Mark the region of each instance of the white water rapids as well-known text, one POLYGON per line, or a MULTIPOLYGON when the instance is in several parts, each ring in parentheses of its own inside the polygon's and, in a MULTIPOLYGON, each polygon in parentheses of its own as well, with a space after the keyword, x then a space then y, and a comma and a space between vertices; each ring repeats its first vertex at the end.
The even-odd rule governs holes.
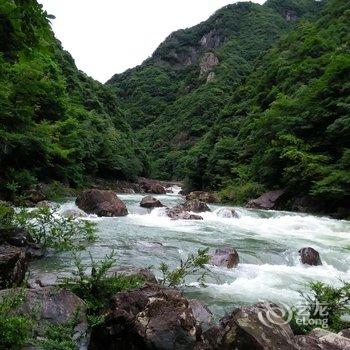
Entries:
MULTIPOLYGON (((222 207, 210 204, 211 212, 199 214, 204 217, 204 221, 174 221, 164 216, 161 209, 148 210, 139 207, 139 203, 143 196, 138 194, 118 195, 128 206, 129 216, 114 218, 98 218, 90 215, 89 219, 97 223, 99 240, 82 253, 83 259, 89 259, 88 250, 95 259, 101 259, 114 248, 120 266, 153 267, 156 275, 161 276, 156 268, 164 261, 173 268, 190 253, 196 252, 200 248, 209 247, 211 251, 224 246, 234 247, 239 252, 240 262, 237 268, 229 270, 225 268, 211 267, 205 286, 200 286, 194 277, 190 278, 184 290, 187 296, 200 299, 208 306, 217 318, 231 311, 236 306, 264 300, 293 305, 301 299, 299 291, 306 291, 309 280, 320 281, 334 285, 341 285, 341 280, 350 281, 350 222, 303 214, 286 212, 249 210, 242 208, 235 208, 240 218, 220 218, 218 211, 222 207), (310 246, 320 252, 323 266, 313 267, 303 266, 298 260, 298 249, 310 246)), ((48 257, 31 264, 31 271, 35 273, 69 271, 72 267, 71 259, 68 253, 48 257)), ((165 205, 170 207, 182 202, 182 198, 176 194, 154 196, 165 205)), ((60 205, 60 211, 76 207, 72 199, 60 205)))

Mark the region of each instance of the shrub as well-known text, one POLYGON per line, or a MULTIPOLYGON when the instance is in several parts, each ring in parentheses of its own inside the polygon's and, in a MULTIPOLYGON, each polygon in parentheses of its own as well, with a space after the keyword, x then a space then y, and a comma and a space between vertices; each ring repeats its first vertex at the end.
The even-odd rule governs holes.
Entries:
POLYGON ((342 287, 333 287, 320 282, 314 282, 310 284, 311 292, 310 294, 301 293, 306 303, 306 308, 302 311, 307 311, 308 316, 301 315, 294 309, 291 325, 295 334, 305 334, 311 331, 313 328, 320 327, 319 320, 322 320, 328 329, 332 331, 337 332, 350 327, 350 322, 345 320, 344 316, 350 313, 350 283, 345 283, 344 281, 342 287))
POLYGON ((203 284, 206 272, 205 266, 209 261, 210 257, 208 253, 209 247, 204 249, 199 249, 196 255, 190 254, 185 261, 180 260, 180 266, 174 269, 175 270, 170 270, 168 265, 164 263, 161 264, 159 268, 163 275, 162 282, 164 286, 172 287, 176 287, 181 284, 185 283, 185 278, 189 275, 194 274, 200 270, 204 270, 204 271, 198 280, 203 284))
POLYGON ((84 220, 76 220, 59 216, 55 211, 48 208, 40 208, 30 211, 22 209, 18 212, 4 204, 0 204, 0 228, 5 229, 14 229, 18 228, 25 229, 28 233, 30 237, 35 243, 39 244, 45 248, 52 248, 58 250, 68 250, 81 249, 86 242, 93 242, 96 238, 96 228, 94 223, 84 220))
POLYGON ((13 349, 11 350, 21 349, 26 343, 29 339, 29 335, 33 325, 33 322, 30 316, 26 315, 19 315, 11 314, 12 310, 20 306, 23 301, 23 292, 17 293, 10 293, 12 295, 4 296, 0 302, 0 349, 13 349))
POLYGON ((88 314, 93 317, 88 318, 93 323, 97 323, 100 321, 99 314, 108 304, 111 297, 120 291, 135 288, 140 286, 145 282, 144 278, 137 275, 128 276, 124 274, 119 274, 111 276, 107 274, 108 270, 116 263, 115 254, 113 250, 111 253, 106 255, 102 261, 96 262, 90 254, 90 265, 84 264, 83 263, 80 256, 73 252, 74 263, 77 270, 73 272, 73 277, 64 280, 64 286, 69 289, 85 301, 88 307, 88 314), (88 273, 85 271, 91 271, 88 273))
POLYGON ((259 197, 264 191, 264 187, 258 183, 252 182, 246 182, 241 184, 233 184, 229 185, 220 191, 219 194, 221 201, 226 202, 233 202, 234 204, 241 205, 245 204, 249 200, 259 197))

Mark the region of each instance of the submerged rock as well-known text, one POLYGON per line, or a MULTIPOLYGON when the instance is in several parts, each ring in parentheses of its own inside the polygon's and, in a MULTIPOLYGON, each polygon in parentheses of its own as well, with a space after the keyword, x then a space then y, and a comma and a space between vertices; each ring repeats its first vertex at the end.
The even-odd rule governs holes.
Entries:
POLYGON ((299 253, 300 259, 302 263, 307 265, 314 266, 322 265, 322 262, 319 253, 314 249, 310 247, 306 247, 299 250, 299 253))
POLYGON ((217 216, 223 218, 237 218, 239 217, 237 213, 234 208, 221 208, 217 210, 216 213, 217 216))
POLYGON ((224 247, 226 248, 222 248, 216 249, 215 253, 212 257, 210 261, 211 264, 216 266, 220 266, 230 268, 232 268, 238 265, 239 261, 239 256, 237 252, 234 248, 228 247, 224 247))
POLYGON ((105 216, 109 217, 118 216, 125 216, 129 213, 123 201, 119 199, 114 191, 93 189, 85 191, 78 196, 76 200, 76 205, 87 213, 90 214, 95 214, 99 216, 105 216))
POLYGON ((276 207, 281 199, 281 198, 285 193, 285 191, 281 190, 275 190, 277 191, 273 191, 267 192, 260 196, 259 198, 249 201, 247 205, 245 205, 249 208, 258 209, 266 209, 264 210, 276 209, 276 207))
POLYGON ((64 218, 75 219, 89 216, 82 210, 78 209, 67 209, 61 213, 61 216, 66 217, 64 218))
POLYGON ((200 332, 191 308, 188 301, 179 290, 163 288, 157 285, 148 284, 141 288, 129 291, 119 293, 112 299, 111 308, 104 322, 93 329, 91 339, 90 350, 96 350, 103 349, 107 350, 122 349, 167 349, 171 350, 176 349, 193 349, 200 332))
POLYGON ((26 273, 29 260, 24 248, 16 247, 6 244, 2 244, 0 247, 0 289, 7 288, 14 286, 18 286, 23 282, 26 273))
POLYGON ((142 199, 140 203, 140 206, 146 208, 150 208, 163 207, 163 204, 157 199, 150 195, 143 198, 142 199))

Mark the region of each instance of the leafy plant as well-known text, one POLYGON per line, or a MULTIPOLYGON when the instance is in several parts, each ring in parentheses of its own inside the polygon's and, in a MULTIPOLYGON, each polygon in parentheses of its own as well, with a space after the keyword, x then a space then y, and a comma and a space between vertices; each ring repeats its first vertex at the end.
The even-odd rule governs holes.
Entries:
POLYGON ((96 225, 90 221, 84 220, 78 220, 71 218, 61 217, 56 211, 49 208, 40 208, 30 211, 23 209, 17 212, 7 205, 0 203, 0 228, 8 230, 19 228, 26 230, 33 241, 45 248, 52 248, 56 250, 74 250, 83 248, 85 243, 92 242, 96 239, 96 225))
POLYGON ((20 306, 23 301, 23 294, 20 290, 20 292, 15 292, 8 295, 2 297, 0 303, 0 349, 11 349, 15 350, 20 349, 29 341, 30 335, 31 330, 33 326, 33 321, 31 317, 27 315, 19 315, 13 314, 13 310, 20 306))
POLYGON ((346 320, 345 316, 349 314, 350 310, 350 283, 345 281, 341 287, 333 287, 320 282, 312 282, 310 285, 311 293, 301 293, 306 303, 304 311, 307 311, 307 315, 299 315, 298 310, 294 310, 293 317, 291 323, 293 330, 296 334, 305 334, 311 331, 313 328, 320 327, 320 321, 331 331, 337 332, 350 327, 350 322, 346 320))
POLYGON ((103 260, 96 262, 90 254, 90 264, 84 264, 82 261, 80 256, 73 252, 74 263, 77 270, 73 272, 73 277, 71 278, 65 279, 63 285, 84 300, 87 304, 88 308, 89 320, 94 324, 95 324, 101 321, 100 313, 108 304, 112 296, 123 290, 135 288, 140 286, 145 282, 144 278, 137 275, 132 275, 128 276, 123 274, 108 275, 108 270, 114 266, 116 262, 115 253, 113 250, 110 254, 107 254, 103 260))
POLYGON ((210 258, 209 253, 208 255, 209 247, 204 249, 199 249, 196 254, 190 254, 185 261, 181 260, 180 262, 180 266, 171 271, 168 264, 162 263, 159 268, 163 275, 162 282, 164 286, 172 287, 176 287, 184 283, 187 276, 194 274, 201 270, 205 270, 198 279, 203 284, 206 272, 205 265, 209 262, 210 258))

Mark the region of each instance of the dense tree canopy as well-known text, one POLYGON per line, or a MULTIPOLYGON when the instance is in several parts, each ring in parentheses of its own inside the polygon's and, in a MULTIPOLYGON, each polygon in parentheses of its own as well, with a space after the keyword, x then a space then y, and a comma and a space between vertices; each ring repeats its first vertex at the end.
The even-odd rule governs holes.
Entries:
POLYGON ((0 4, 0 192, 7 194, 18 193, 38 180, 42 181, 55 179, 75 185, 82 184, 85 175, 94 175, 133 179, 143 171, 142 152, 131 137, 131 130, 110 89, 96 82, 77 69, 71 56, 61 48, 60 44, 54 37, 48 22, 49 17, 34 0, 3 0, 0 4))

